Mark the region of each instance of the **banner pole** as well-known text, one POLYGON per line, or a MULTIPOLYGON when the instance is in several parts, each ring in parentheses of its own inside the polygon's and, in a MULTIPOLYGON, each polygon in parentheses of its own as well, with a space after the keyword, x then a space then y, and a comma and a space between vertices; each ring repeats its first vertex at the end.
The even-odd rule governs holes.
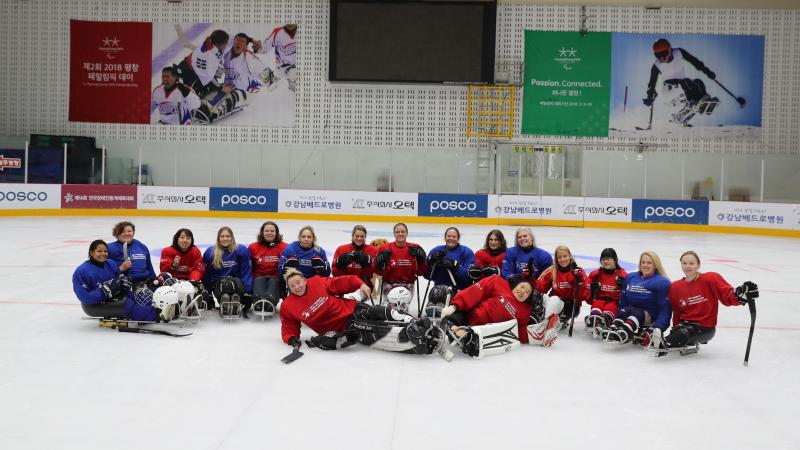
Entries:
POLYGON ((142 169, 142 150, 141 146, 139 146, 138 151, 138 168, 137 181, 137 185, 141 185, 142 169))
POLYGON ((101 159, 101 184, 104 185, 105 183, 105 175, 106 153, 106 148, 104 144, 102 148, 101 159))
POLYGON ((64 159, 63 178, 63 184, 67 184, 67 144, 65 141, 64 146, 64 159))
MULTIPOLYGON (((24 158, 25 162, 24 175, 24 183, 27 184, 28 182, 28 177, 29 155, 29 143, 30 142, 26 141, 25 146, 25 151, 24 158)), ((763 170, 762 168, 762 172, 763 174, 763 170)), ((763 164, 762 167, 763 169, 763 164)), ((763 181, 762 184, 763 186, 763 181)))

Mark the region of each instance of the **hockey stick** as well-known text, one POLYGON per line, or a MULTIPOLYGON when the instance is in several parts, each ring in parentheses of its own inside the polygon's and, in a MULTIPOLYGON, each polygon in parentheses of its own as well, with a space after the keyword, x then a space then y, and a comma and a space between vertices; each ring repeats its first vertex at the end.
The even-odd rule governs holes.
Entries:
POLYGON ((290 364, 298 359, 304 355, 304 353, 300 351, 298 347, 294 347, 292 353, 291 353, 280 360, 285 364, 290 364))
POLYGON ((123 262, 125 262, 128 258, 128 244, 129 243, 125 242, 123 244, 123 262))
POLYGON ((737 96, 734 94, 729 90, 721 83, 715 79, 712 80, 719 85, 722 89, 730 95, 739 103, 740 107, 740 108, 744 108, 746 104, 746 100, 742 97, 737 96))
POLYGON ((748 302, 748 307, 750 312, 751 318, 751 322, 746 350, 744 361, 744 366, 748 366, 749 362, 749 357, 754 330, 754 328, 756 317, 756 308, 755 303, 752 297, 748 302))
POLYGON ((178 36, 179 40, 183 46, 191 51, 197 50, 197 46, 191 43, 184 33, 180 24, 175 24, 174 27, 178 36))
MULTIPOLYGON (((579 283, 577 277, 575 277, 573 272, 573 276, 575 280, 575 285, 573 297, 573 308, 571 312, 570 324, 568 331, 568 335, 571 339, 573 333, 574 321, 576 314, 577 310, 579 307, 579 283)), ((554 277, 556 276, 554 273, 554 277)))
MULTIPOLYGON (((415 264, 415 276, 414 283, 416 291, 416 301, 418 309, 418 314, 417 318, 421 318, 423 313, 421 306, 419 286, 419 279, 418 281, 419 276, 417 275, 418 269, 418 262, 416 257, 414 258, 415 264)), ((424 304, 424 300, 422 303, 424 304)))
POLYGON ((650 108, 648 126, 645 128, 640 127, 636 126, 635 129, 638 130, 642 131, 651 130, 652 128, 653 111, 654 107, 651 103, 650 108))
POLYGON ((425 305, 427 301, 430 285, 436 266, 438 263, 438 261, 435 261, 431 268, 430 274, 426 288, 425 293, 422 300, 422 309, 424 312, 425 305))
POLYGON ((119 327, 116 329, 120 332, 138 333, 147 334, 156 334, 168 336, 173 337, 186 337, 194 333, 187 333, 183 334, 177 333, 173 333, 168 331, 155 329, 132 327, 119 327))

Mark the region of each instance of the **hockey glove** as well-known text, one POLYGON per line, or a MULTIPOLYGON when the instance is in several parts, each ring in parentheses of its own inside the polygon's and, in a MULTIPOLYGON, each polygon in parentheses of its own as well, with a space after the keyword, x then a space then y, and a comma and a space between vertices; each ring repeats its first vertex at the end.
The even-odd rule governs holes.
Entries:
POLYGON ((624 286, 624 277, 620 276, 616 276, 615 279, 616 284, 619 289, 622 290, 624 286))
POLYGON ((523 277, 528 280, 535 280, 535 276, 534 263, 533 258, 532 258, 528 260, 528 261, 522 272, 523 277))
POLYGON ((651 88, 647 92, 647 97, 643 100, 643 104, 646 106, 652 106, 656 97, 657 97, 657 94, 655 90, 651 88))
POLYGON ((495 266, 490 266, 482 269, 481 274, 482 277, 488 277, 494 275, 499 275, 500 271, 499 267, 495 266))
POLYGON ((590 290, 592 298, 596 298, 599 292, 600 292, 601 286, 599 282, 597 281, 593 281, 590 286, 590 290))
POLYGON ((100 288, 106 300, 110 300, 118 294, 124 289, 126 289, 126 292, 130 290, 131 284, 129 280, 122 274, 118 275, 113 279, 107 281, 101 284, 100 288))
POLYGON ((369 266, 371 262, 371 258, 369 254, 361 252, 352 252, 353 258, 353 260, 357 262, 361 267, 365 267, 369 266))
POLYGON ((471 265, 468 269, 468 274, 472 280, 479 280, 481 277, 483 272, 481 268, 480 268, 475 265, 471 265))
POLYGON ((322 258, 317 256, 311 259, 311 264, 312 268, 317 275, 322 275, 326 272, 327 268, 327 264, 322 258))
POLYGON ((433 251, 428 260, 430 265, 438 263, 446 256, 446 251, 442 250, 437 250, 439 251, 433 251))
POLYGON ((409 255, 417 260, 417 264, 423 264, 426 258, 426 254, 425 250, 421 247, 417 245, 413 245, 408 248, 409 255))
POLYGON ((573 274, 577 282, 579 283, 583 282, 584 279, 585 281, 586 275, 585 270, 579 267, 577 267, 573 270, 573 274))
POLYGON ((758 298, 759 296, 758 286, 754 283, 750 281, 747 281, 735 289, 735 295, 738 301, 743 305, 747 303, 752 299, 758 298))
POLYGON ((445 269, 448 270, 453 270, 457 269, 459 265, 457 261, 452 259, 446 258, 440 262, 440 266, 445 269))
POLYGON ((301 348, 302 344, 301 340, 296 336, 291 336, 288 342, 289 345, 298 350, 301 348))
POLYGON ((384 250, 377 255, 375 259, 375 266, 381 270, 385 270, 388 263, 390 259, 392 254, 392 250, 384 250))
POLYGON ((336 261, 336 265, 339 269, 343 269, 347 267, 352 261, 353 259, 353 254, 354 253, 350 252, 349 253, 345 253, 339 256, 339 257, 336 261))
POLYGON ((299 267, 299 260, 295 258, 288 258, 284 263, 283 270, 285 271, 290 268, 295 268, 295 269, 299 267))
POLYGON ((443 319, 455 313, 457 309, 455 305, 450 305, 444 308, 443 307, 441 314, 441 318, 443 319))

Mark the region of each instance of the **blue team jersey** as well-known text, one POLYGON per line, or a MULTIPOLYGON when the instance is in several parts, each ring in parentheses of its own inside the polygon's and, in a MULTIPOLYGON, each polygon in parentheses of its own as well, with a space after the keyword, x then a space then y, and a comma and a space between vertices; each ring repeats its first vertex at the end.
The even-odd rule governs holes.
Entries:
POLYGON ((81 303, 86 304, 102 304, 106 299, 104 294, 100 288, 101 284, 114 278, 120 273, 116 262, 109 258, 101 267, 89 260, 85 261, 75 269, 72 278, 73 290, 81 303))
POLYGON ((635 307, 643 309, 649 313, 656 327, 665 330, 669 327, 672 311, 668 296, 669 290, 671 283, 667 278, 659 274, 655 274, 644 279, 640 271, 628 274, 625 278, 620 297, 619 308, 621 310, 626 307, 635 307))
MULTIPOLYGON (((444 259, 450 259, 458 262, 458 268, 452 272, 456 282, 456 290, 464 289, 472 284, 472 280, 469 276, 468 269, 475 261, 474 252, 467 247, 460 244, 452 249, 448 249, 446 245, 441 245, 434 248, 428 254, 429 260, 433 253, 440 251, 446 252, 444 259)), ((436 285, 440 285, 453 286, 450 276, 447 274, 447 270, 441 267, 438 263, 434 271, 433 269, 432 276, 430 270, 424 274, 425 278, 431 280, 436 285)), ((429 264, 429 267, 433 268, 433 264, 429 264)))
MULTIPOLYGON (((135 283, 144 282, 150 279, 154 279, 156 276, 150 257, 150 252, 146 245, 135 239, 128 245, 128 257, 130 258, 132 265, 125 273, 130 280, 135 283)), ((117 267, 124 262, 123 247, 123 243, 119 241, 108 244, 108 255, 109 259, 117 263, 117 267)))
POLYGON ((252 268, 249 249, 241 244, 237 244, 233 252, 223 252, 222 257, 222 263, 220 268, 215 268, 212 264, 214 256, 214 246, 207 248, 202 256, 206 266, 206 271, 202 281, 206 290, 212 291, 215 283, 219 280, 227 276, 231 276, 241 279, 244 289, 246 293, 252 293, 252 268))
POLYGON ((510 275, 521 274, 528 265, 529 261, 532 261, 533 270, 533 274, 529 274, 530 280, 535 281, 548 268, 553 265, 552 256, 547 252, 537 247, 526 250, 520 247, 516 246, 508 249, 505 253, 502 265, 502 276, 507 279, 510 275))
POLYGON ((301 246, 298 240, 288 245, 281 254, 279 261, 279 273, 283 273, 285 264, 287 260, 292 259, 298 260, 298 265, 297 269, 307 278, 318 275, 312 268, 311 260, 315 257, 319 257, 325 262, 326 266, 324 272, 319 276, 326 277, 330 276, 331 272, 330 266, 327 259, 325 250, 320 247, 318 250, 313 247, 306 249, 301 246))

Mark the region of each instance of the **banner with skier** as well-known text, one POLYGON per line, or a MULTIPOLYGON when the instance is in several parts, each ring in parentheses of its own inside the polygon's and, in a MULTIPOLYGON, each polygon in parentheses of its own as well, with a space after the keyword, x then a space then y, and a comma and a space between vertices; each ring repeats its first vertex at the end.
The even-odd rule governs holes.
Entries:
POLYGON ((296 24, 221 24, 209 23, 177 24, 155 23, 153 29, 152 92, 149 123, 169 125, 206 125, 290 127, 294 125, 295 108, 296 58, 296 41, 298 28, 296 24))
POLYGON ((612 61, 611 106, 608 136, 633 136, 747 140, 756 141, 761 139, 761 124, 764 58, 764 37, 746 35, 664 34, 612 33, 612 61))
POLYGON ((764 36, 738 35, 616 33, 590 33, 539 31, 525 30, 525 67, 521 134, 581 136, 728 139, 755 141, 761 140, 761 125, 764 61, 764 36))

